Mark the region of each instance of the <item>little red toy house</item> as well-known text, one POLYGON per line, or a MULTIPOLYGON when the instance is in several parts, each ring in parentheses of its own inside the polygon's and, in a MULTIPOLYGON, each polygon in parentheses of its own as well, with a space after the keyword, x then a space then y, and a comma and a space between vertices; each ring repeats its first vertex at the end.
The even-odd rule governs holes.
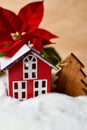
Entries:
POLYGON ((8 77, 7 84, 7 89, 8 95, 14 98, 16 98, 20 100, 25 100, 29 98, 39 96, 37 95, 45 94, 50 92, 51 80, 51 69, 53 68, 57 70, 60 70, 60 67, 57 67, 48 62, 43 56, 41 56, 39 52, 34 49, 29 47, 26 45, 24 45, 14 56, 9 59, 8 59, 1 63, 1 70, 6 70, 7 74, 7 79, 8 77))

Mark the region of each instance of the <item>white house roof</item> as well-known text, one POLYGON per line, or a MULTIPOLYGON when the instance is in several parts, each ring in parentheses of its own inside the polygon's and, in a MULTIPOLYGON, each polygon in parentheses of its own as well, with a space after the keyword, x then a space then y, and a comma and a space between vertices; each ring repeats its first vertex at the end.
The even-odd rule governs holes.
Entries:
POLYGON ((10 58, 7 58, 3 60, 3 58, 1 59, 0 64, 0 70, 3 70, 7 68, 12 64, 13 64, 18 61, 21 57, 30 51, 31 51, 31 53, 47 64, 51 67, 56 70, 60 70, 62 68, 54 66, 53 64, 48 61, 42 56, 37 52, 39 51, 36 51, 36 50, 29 47, 25 44, 26 45, 23 45, 20 49, 15 55, 10 58))
POLYGON ((18 59, 23 55, 29 51, 30 51, 30 49, 27 45, 23 45, 25 46, 22 46, 20 50, 13 56, 10 58, 1 59, 0 71, 1 70, 2 70, 9 66, 11 64, 18 59))

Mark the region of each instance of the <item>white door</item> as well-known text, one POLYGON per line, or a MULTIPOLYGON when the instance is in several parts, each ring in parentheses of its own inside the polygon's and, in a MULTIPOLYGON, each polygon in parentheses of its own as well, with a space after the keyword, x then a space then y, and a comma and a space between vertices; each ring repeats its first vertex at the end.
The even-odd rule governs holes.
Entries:
POLYGON ((42 94, 46 94, 47 92, 47 80, 43 80, 45 79, 41 80, 34 80, 34 87, 33 96, 35 97, 42 94))
POLYGON ((27 82, 25 81, 13 81, 13 97, 18 99, 19 100, 23 100, 27 99, 27 82))

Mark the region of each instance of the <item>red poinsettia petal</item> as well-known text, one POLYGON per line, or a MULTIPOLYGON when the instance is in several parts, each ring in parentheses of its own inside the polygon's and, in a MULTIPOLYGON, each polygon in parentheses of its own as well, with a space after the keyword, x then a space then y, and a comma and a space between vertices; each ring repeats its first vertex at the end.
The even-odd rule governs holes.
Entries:
POLYGON ((40 52, 42 51, 42 46, 43 42, 42 44, 42 39, 38 38, 33 38, 32 42, 33 46, 33 48, 34 48, 40 52))
POLYGON ((46 40, 49 40, 53 38, 55 38, 59 37, 43 29, 37 29, 34 33, 33 31, 33 36, 36 36, 46 40))
POLYGON ((8 52, 12 50, 14 48, 18 46, 16 45, 18 45, 20 41, 18 42, 13 43, 15 42, 12 43, 14 44, 6 47, 0 48, 0 52, 8 52))
POLYGON ((5 42, 0 43, 0 53, 3 52, 4 53, 5 52, 6 53, 5 56, 10 57, 14 55, 24 44, 28 44, 29 39, 30 41, 31 36, 27 35, 24 36, 20 38, 22 39, 20 39, 15 41, 11 41, 5 42), (7 45, 8 45, 8 46, 7 47, 7 45))
POLYGON ((36 30, 40 23, 42 19, 43 15, 43 9, 44 11, 43 6, 43 2, 41 1, 39 2, 34 2, 30 3, 21 9, 18 15, 21 20, 23 23, 23 25, 21 29, 21 32, 32 32, 36 30))
POLYGON ((8 57, 12 57, 22 46, 26 43, 22 41, 22 43, 20 40, 19 44, 16 45, 15 43, 15 46, 10 47, 10 49, 6 54, 5 56, 8 57))
POLYGON ((11 48, 14 43, 14 41, 3 41, 5 42, 0 42, 0 53, 3 52, 8 52, 11 48))
POLYGON ((43 39, 42 41, 43 45, 56 44, 50 41, 46 40, 43 39))
POLYGON ((6 31, 0 31, 0 42, 12 40, 11 34, 10 36, 9 33, 6 31))
POLYGON ((33 48, 34 48, 40 52, 42 51, 44 45, 55 44, 51 42, 47 40, 46 40, 36 37, 35 36, 32 40, 33 48))
POLYGON ((41 52, 43 44, 44 45, 54 44, 54 43, 48 40, 46 40, 42 38, 40 38, 40 37, 33 34, 34 33, 29 34, 31 33, 28 33, 24 35, 23 34, 22 39, 27 39, 27 43, 30 39, 31 43, 32 45, 33 43, 33 48, 34 48, 39 51, 41 52))
POLYGON ((5 31, 9 33, 13 33, 14 32, 19 31, 20 27, 21 29, 21 24, 22 24, 18 16, 14 13, 6 9, 0 7, 0 31, 5 31))
POLYGON ((5 42, 0 42, 0 50, 4 47, 8 45, 8 46, 12 44, 14 42, 12 41, 3 41, 5 42))

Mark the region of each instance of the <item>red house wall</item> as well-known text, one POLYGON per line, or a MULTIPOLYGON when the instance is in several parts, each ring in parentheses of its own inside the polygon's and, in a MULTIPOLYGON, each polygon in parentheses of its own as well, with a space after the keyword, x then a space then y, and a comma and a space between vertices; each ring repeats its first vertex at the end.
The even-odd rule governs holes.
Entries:
POLYGON ((40 60, 38 60, 38 79, 47 79, 48 83, 47 81, 47 92, 50 92, 51 80, 51 67, 42 61, 40 60))
MULTIPOLYGON (((15 81, 23 81, 23 65, 23 59, 21 60, 16 63, 11 67, 9 68, 8 73, 8 80, 9 80, 8 84, 9 92, 8 90, 8 95, 13 97, 12 82, 15 81)), ((46 79, 47 79, 47 92, 50 92, 50 88, 51 82, 50 84, 51 80, 51 67, 39 59, 37 57, 37 79, 34 80, 38 80, 41 79, 39 80, 46 79)), ((24 80, 25 81, 27 81, 27 98, 29 98, 33 97, 33 80, 35 79, 30 79, 28 80, 24 80)))
POLYGON ((23 73, 23 64, 21 59, 20 61, 19 61, 13 65, 13 66, 8 69, 8 81, 9 79, 8 83, 8 87, 9 89, 8 94, 9 96, 13 96, 12 82, 15 81, 22 81, 23 79, 23 75, 22 77, 23 73))

